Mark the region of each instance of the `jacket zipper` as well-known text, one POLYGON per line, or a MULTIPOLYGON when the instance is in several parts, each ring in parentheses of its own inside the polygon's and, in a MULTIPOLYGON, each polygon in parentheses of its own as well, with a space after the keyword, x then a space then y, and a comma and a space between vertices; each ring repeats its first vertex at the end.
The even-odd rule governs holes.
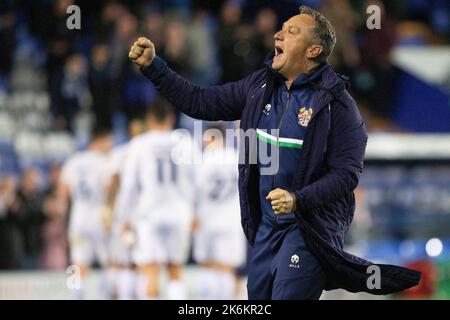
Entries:
MULTIPOLYGON (((279 143, 280 133, 281 128, 285 115, 289 109, 289 105, 291 94, 291 93, 288 88, 287 97, 287 99, 286 104, 279 122, 278 126, 276 144, 278 155, 279 157, 280 151, 279 143)), ((272 181, 272 190, 274 189, 275 183, 275 179, 277 175, 278 174, 275 174, 272 181)), ((276 215, 276 221, 278 221, 279 215, 276 215)))
POLYGON ((285 115, 287 112, 288 111, 291 94, 291 93, 288 89, 287 96, 287 101, 282 115, 280 121, 278 125, 277 140, 277 147, 279 143, 279 135, 281 128, 285 115))

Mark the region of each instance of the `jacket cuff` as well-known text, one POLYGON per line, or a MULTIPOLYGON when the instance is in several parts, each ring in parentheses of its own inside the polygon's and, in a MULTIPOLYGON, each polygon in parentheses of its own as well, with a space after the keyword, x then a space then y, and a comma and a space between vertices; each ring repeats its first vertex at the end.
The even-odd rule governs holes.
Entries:
POLYGON ((159 57, 157 56, 156 55, 152 62, 148 67, 142 68, 141 67, 141 72, 150 80, 154 80, 156 79, 163 73, 167 66, 167 63, 159 57))
POLYGON ((299 212, 305 209, 305 203, 303 195, 301 192, 302 191, 296 191, 292 193, 295 197, 296 203, 296 208, 295 212, 299 212))

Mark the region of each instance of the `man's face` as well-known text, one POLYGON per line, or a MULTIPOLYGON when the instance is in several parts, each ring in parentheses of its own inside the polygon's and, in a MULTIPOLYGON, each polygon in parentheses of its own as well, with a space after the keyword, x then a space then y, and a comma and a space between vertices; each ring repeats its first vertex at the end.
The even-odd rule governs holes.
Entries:
POLYGON ((315 24, 314 18, 312 16, 304 14, 300 14, 292 17, 284 23, 282 29, 274 35, 275 41, 275 56, 271 67, 287 78, 297 73, 298 71, 303 69, 302 65, 307 58, 307 50, 311 43, 311 31, 315 24))

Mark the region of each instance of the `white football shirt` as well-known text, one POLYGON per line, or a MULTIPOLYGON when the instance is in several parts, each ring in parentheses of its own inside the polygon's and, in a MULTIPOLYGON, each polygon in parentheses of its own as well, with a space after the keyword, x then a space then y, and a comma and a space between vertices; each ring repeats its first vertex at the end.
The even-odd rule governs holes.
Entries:
POLYGON ((169 221, 181 216, 192 215, 196 185, 195 167, 194 158, 197 152, 191 139, 185 137, 182 139, 172 131, 150 131, 134 138, 130 144, 122 178, 117 206, 118 213, 121 219, 150 217, 153 219, 169 221))

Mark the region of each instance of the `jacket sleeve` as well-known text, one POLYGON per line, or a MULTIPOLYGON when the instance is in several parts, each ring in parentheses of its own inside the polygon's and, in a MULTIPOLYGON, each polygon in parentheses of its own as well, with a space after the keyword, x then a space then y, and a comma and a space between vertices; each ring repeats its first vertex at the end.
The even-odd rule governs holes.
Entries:
POLYGON ((203 88, 193 84, 173 71, 162 59, 156 56, 150 66, 141 70, 146 77, 151 80, 161 94, 182 112, 194 118, 213 121, 220 120, 235 120, 239 119, 245 104, 247 90, 249 81, 251 81, 252 75, 239 81, 203 88))
POLYGON ((331 126, 328 138, 328 148, 325 157, 325 163, 328 170, 326 174, 317 180, 299 190, 294 192, 297 202, 297 210, 301 213, 302 211, 314 209, 335 201, 354 190, 358 184, 362 171, 366 145, 367 143, 367 135, 364 123, 361 117, 354 101, 352 99, 352 103, 347 107, 335 104, 331 109, 331 126))

